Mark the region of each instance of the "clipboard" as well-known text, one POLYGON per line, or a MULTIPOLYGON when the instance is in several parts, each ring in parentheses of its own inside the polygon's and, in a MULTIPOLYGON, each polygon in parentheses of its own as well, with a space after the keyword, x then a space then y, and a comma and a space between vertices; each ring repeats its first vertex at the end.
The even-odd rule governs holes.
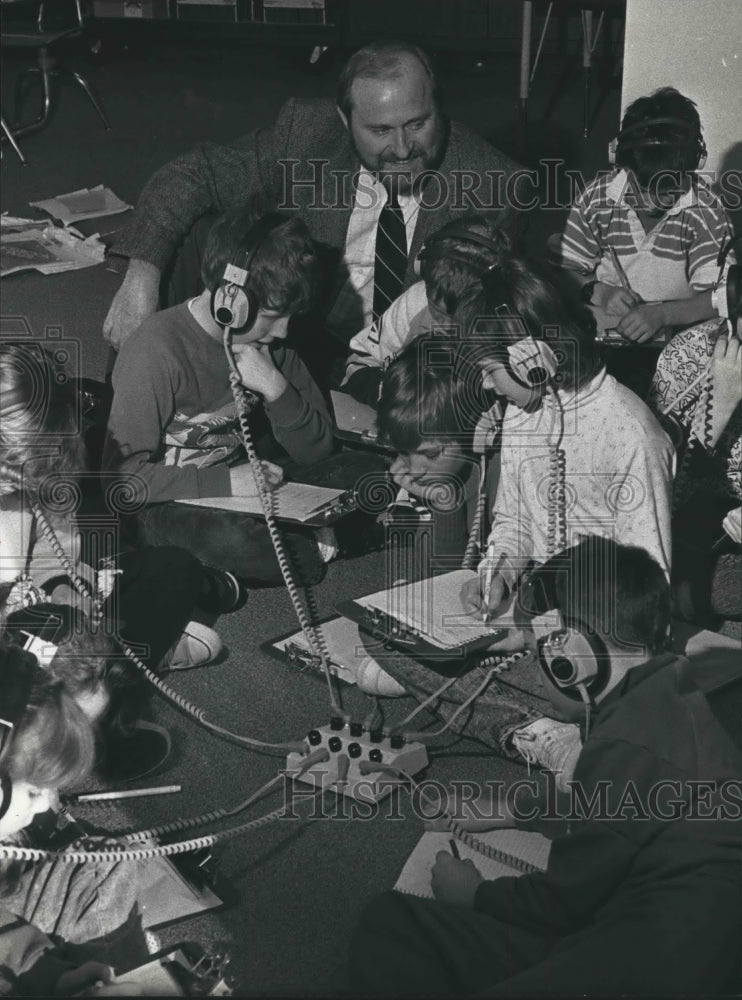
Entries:
POLYGON ((349 394, 332 389, 330 393, 335 422, 334 435, 337 439, 350 444, 372 448, 385 453, 394 454, 394 450, 379 442, 376 426, 376 412, 372 407, 357 400, 349 394))
POLYGON ((433 664, 438 672, 445 673, 450 669, 460 672, 462 659, 480 659, 492 644, 504 638, 509 630, 516 627, 512 613, 515 598, 513 594, 506 609, 495 620, 485 623, 463 611, 458 600, 459 591, 466 581, 477 578, 477 572, 470 570, 459 570, 338 604, 336 609, 358 624, 361 629, 384 644, 401 651, 414 658, 433 664))
MULTIPOLYGON (((324 527, 357 510, 357 498, 354 489, 337 489, 291 482, 282 484, 273 491, 274 503, 274 515, 277 521, 310 527, 324 527)), ((260 498, 256 496, 196 498, 176 501, 183 504, 242 513, 263 519, 264 513, 260 498)))
MULTIPOLYGON (((356 673, 360 666, 372 658, 365 648, 358 624, 345 616, 332 616, 320 623, 330 656, 331 672, 340 680, 351 685, 356 684, 356 673)), ((302 631, 292 631, 290 633, 262 644, 261 649, 276 658, 290 663, 301 671, 324 676, 324 671, 320 659, 311 649, 302 631)))

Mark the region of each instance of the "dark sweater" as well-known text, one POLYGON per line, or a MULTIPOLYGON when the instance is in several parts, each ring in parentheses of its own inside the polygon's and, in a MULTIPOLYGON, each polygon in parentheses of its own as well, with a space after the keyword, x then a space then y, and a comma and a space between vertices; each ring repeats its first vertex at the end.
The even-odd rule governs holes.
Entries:
POLYGON ((729 810, 740 809, 739 782, 742 777, 742 756, 715 718, 691 676, 688 661, 668 653, 632 669, 602 703, 574 773, 588 801, 602 782, 609 815, 629 795, 636 808, 627 803, 623 817, 575 819, 569 832, 554 839, 547 872, 481 883, 475 897, 475 909, 510 925, 548 930, 560 940, 630 917, 636 927, 646 926, 654 936, 676 941, 680 928, 691 927, 700 919, 710 919, 711 911, 734 912, 733 899, 739 900, 742 851, 742 824, 734 821, 729 810), (717 783, 707 805, 700 790, 696 812, 677 819, 663 818, 672 812, 672 800, 681 800, 687 808, 693 800, 693 781, 717 783), (738 782, 736 803, 724 800, 718 788, 726 780, 738 782), (722 813, 706 819, 716 806, 722 813))
MULTIPOLYGON (((239 445, 228 366, 221 343, 207 334, 193 317, 185 303, 152 315, 124 344, 115 365, 113 375, 114 397, 109 421, 104 466, 137 475, 147 484, 149 502, 231 495, 229 468, 223 462, 239 445)), ((265 405, 265 413, 276 440, 299 465, 310 465, 328 456, 333 448, 332 422, 320 391, 295 350, 283 343, 271 348, 273 360, 290 385, 275 402, 265 405)))
MULTIPOLYGON (((143 188, 131 226, 114 248, 121 255, 148 261, 162 269, 172 257, 176 246, 198 217, 209 211, 226 212, 240 209, 256 194, 271 203, 297 209, 316 241, 339 250, 343 249, 354 198, 353 176, 360 167, 354 148, 331 99, 290 99, 285 103, 272 127, 257 129, 227 145, 203 143, 159 169, 143 188), (287 179, 295 184, 287 193, 287 179), (311 181, 301 187, 295 182, 311 181)), ((444 157, 438 168, 439 179, 426 205, 422 204, 408 258, 406 288, 417 280, 412 265, 426 237, 462 212, 476 210, 494 213, 504 221, 511 215, 506 206, 513 201, 513 192, 505 188, 518 165, 464 125, 451 122, 444 157), (462 196, 462 190, 475 188, 473 196, 462 196)), ((341 275, 335 291, 342 287, 341 275)))

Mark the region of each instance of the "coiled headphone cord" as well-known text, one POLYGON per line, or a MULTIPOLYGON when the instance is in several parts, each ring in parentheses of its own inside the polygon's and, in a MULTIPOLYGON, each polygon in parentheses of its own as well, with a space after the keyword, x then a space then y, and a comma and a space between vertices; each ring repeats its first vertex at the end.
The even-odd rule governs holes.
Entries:
POLYGON ((223 334, 223 346, 229 366, 229 381, 236 407, 241 436, 256 483, 268 530, 287 590, 302 631, 314 654, 319 658, 327 681, 332 709, 335 714, 345 716, 337 699, 333 677, 330 667, 330 657, 323 631, 318 620, 318 610, 312 589, 308 586, 304 588, 306 604, 302 598, 294 580, 294 573, 275 519, 273 494, 267 487, 261 463, 255 451, 248 418, 257 398, 243 387, 240 373, 233 359, 230 342, 231 328, 225 326, 223 334))

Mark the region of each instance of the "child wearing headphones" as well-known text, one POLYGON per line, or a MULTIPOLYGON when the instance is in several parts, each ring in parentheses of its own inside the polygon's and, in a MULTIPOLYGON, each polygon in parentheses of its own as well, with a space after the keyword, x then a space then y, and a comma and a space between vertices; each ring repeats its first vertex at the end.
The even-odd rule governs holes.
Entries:
MULTIPOLYGON (((58 996, 89 995, 99 996, 132 995, 130 988, 112 985, 112 964, 131 967, 147 960, 148 952, 136 907, 137 870, 123 863, 100 865, 5 859, 0 862, 0 993, 22 996, 58 996)), ((32 654, 0 642, 0 845, 28 846, 23 835, 35 816, 56 804, 59 790, 81 781, 89 773, 94 757, 94 736, 88 719, 57 680, 40 668, 32 654)))
POLYGON ((497 463, 493 440, 487 438, 482 417, 486 402, 478 393, 473 399, 469 384, 451 377, 461 342, 423 335, 404 349, 383 373, 377 417, 379 441, 397 452, 388 472, 399 493, 396 502, 400 514, 418 512, 431 535, 430 544, 422 547, 420 564, 413 567, 414 553, 404 575, 407 580, 429 576, 459 568, 470 550, 476 552, 480 540, 487 535, 487 512, 492 506, 497 473, 497 463))
POLYGON ((86 682, 89 712, 101 720, 105 758, 99 762, 111 779, 127 780, 151 771, 168 756, 170 741, 166 730, 138 718, 147 684, 132 665, 111 657, 106 636, 114 636, 136 647, 144 663, 152 669, 197 666, 209 662, 222 646, 215 631, 189 619, 195 607, 217 614, 237 608, 243 597, 235 578, 203 566, 184 549, 167 548, 120 551, 120 539, 110 538, 95 549, 100 540, 79 529, 68 507, 96 477, 86 471, 86 455, 77 424, 77 407, 64 373, 36 342, 5 343, 0 346, 0 580, 0 619, 20 617, 29 643, 46 627, 32 621, 34 608, 52 600, 62 606, 54 616, 61 621, 74 609, 74 618, 50 645, 65 647, 69 656, 56 659, 74 672, 77 640, 90 639, 83 667, 92 671, 86 682), (82 555, 94 551, 107 560, 105 566, 90 566, 82 555), (100 614, 102 620, 96 631, 92 623, 100 614))
POLYGON ((421 335, 436 330, 455 328, 453 316, 466 300, 479 292, 482 277, 493 263, 511 252, 510 242, 506 234, 482 215, 472 214, 445 225, 430 237, 418 255, 414 266, 422 279, 397 298, 375 323, 361 331, 350 342, 351 351, 342 388, 358 400, 374 407, 378 405, 381 381, 384 369, 406 345, 421 335))
POLYGON ((559 255, 562 266, 577 274, 584 300, 595 310, 600 331, 610 340, 632 344, 647 344, 667 328, 677 331, 718 315, 711 291, 719 281, 717 257, 731 235, 730 221, 719 198, 699 172, 707 154, 696 104, 670 86, 634 101, 626 110, 614 147, 615 169, 594 179, 572 205, 561 241, 559 255))
MULTIPOLYGON (((546 871, 485 881, 473 860, 457 860, 449 850, 439 851, 431 875, 432 900, 390 891, 368 904, 355 931, 350 957, 350 993, 365 996, 684 996, 737 994, 742 973, 738 943, 742 934, 739 882, 742 830, 739 795, 742 760, 735 720, 724 720, 722 679, 739 685, 738 663, 731 659, 690 661, 661 651, 670 623, 670 591, 663 571, 646 551, 594 536, 563 552, 536 571, 521 601, 537 637, 544 688, 556 704, 584 718, 583 688, 592 704, 592 719, 567 798, 540 809, 537 797, 524 794, 500 804, 483 799, 465 806, 449 795, 448 815, 467 830, 517 825, 545 833, 552 841, 546 871)), ((439 819, 435 827, 450 830, 450 824, 439 819)))
MULTIPOLYGON (((173 501, 206 497, 255 496, 258 489, 249 464, 234 464, 241 450, 240 429, 223 341, 223 326, 231 326, 231 352, 243 388, 258 396, 263 405, 251 413, 248 422, 262 458, 288 455, 298 466, 312 466, 333 451, 333 424, 321 392, 287 336, 290 317, 309 310, 318 289, 319 265, 316 249, 304 224, 297 217, 265 212, 253 204, 247 210, 221 217, 211 229, 202 261, 203 292, 195 298, 150 317, 122 348, 113 371, 114 394, 103 465, 129 476, 133 488, 141 490, 148 507, 137 517, 141 536, 148 544, 186 544, 199 558, 257 584, 276 583, 282 579, 266 525, 254 517, 223 510, 182 505, 173 501)), ((286 531, 288 543, 308 583, 317 580, 323 569, 317 541, 312 532, 286 531)), ((262 464, 269 489, 282 480, 282 469, 268 461, 262 464)))

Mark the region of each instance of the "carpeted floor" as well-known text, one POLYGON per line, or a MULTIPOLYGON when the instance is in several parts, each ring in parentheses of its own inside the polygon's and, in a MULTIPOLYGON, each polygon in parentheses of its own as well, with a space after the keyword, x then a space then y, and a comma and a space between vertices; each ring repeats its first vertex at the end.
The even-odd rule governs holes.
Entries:
MULTIPOLYGON (((144 181, 157 166, 202 139, 228 139, 270 120, 288 95, 330 95, 335 74, 310 74, 291 49, 190 45, 121 50, 91 71, 114 128, 105 133, 81 91, 66 86, 53 121, 44 131, 21 142, 29 165, 23 168, 5 144, 2 165, 2 209, 16 215, 29 215, 29 201, 105 182, 125 201, 134 202, 144 181)), ((271 823, 218 847, 219 871, 239 897, 232 907, 162 932, 163 943, 194 939, 205 944, 227 943, 238 995, 307 996, 341 991, 349 932, 362 906, 374 893, 390 888, 421 830, 406 794, 371 819, 348 818, 342 799, 324 798, 325 816, 271 823)), ((326 723, 330 712, 324 680, 267 656, 260 645, 295 627, 287 593, 276 589, 252 592, 245 608, 217 624, 230 654, 216 666, 171 676, 172 687, 204 709, 209 720, 251 737, 277 743, 300 738, 309 728, 326 723)), ((516 53, 491 59, 478 73, 466 55, 444 59, 444 81, 451 113, 478 129, 505 150, 530 162, 556 156, 588 176, 604 163, 604 150, 618 117, 618 90, 610 92, 590 141, 581 140, 581 89, 574 78, 547 125, 538 118, 552 93, 558 67, 547 61, 534 87, 531 124, 522 143, 516 124, 516 53)), ((283 765, 282 753, 258 753, 215 736, 158 697, 154 716, 173 732, 174 756, 148 784, 181 783, 181 795, 133 801, 125 807, 87 806, 79 815, 111 827, 149 825, 236 804, 273 777, 283 765)), ((46 277, 33 273, 3 279, 3 331, 11 333, 25 325, 37 338, 56 331, 80 344, 82 374, 100 378, 110 366, 110 352, 100 336, 102 321, 122 276, 117 265, 102 265, 83 271, 46 277)), ((526 770, 490 756, 479 744, 446 738, 435 748, 427 776, 435 781, 525 778, 526 770)), ((331 615, 336 602, 377 589, 383 582, 383 557, 378 554, 332 565, 316 593, 322 614, 331 615)), ((557 209, 533 219, 528 241, 537 246, 561 224, 557 209)), ((373 705, 355 689, 345 688, 345 703, 355 718, 365 719, 373 705)), ((280 806, 284 790, 280 788, 244 814, 251 819, 280 806)), ((129 216, 115 216, 81 226, 85 232, 109 232, 124 224, 129 216)), ((22 64, 6 58, 2 78, 6 86, 22 64)), ((398 719, 412 709, 409 698, 387 708, 398 719)), ((312 815, 312 803, 303 800, 296 805, 297 815, 312 815)))

